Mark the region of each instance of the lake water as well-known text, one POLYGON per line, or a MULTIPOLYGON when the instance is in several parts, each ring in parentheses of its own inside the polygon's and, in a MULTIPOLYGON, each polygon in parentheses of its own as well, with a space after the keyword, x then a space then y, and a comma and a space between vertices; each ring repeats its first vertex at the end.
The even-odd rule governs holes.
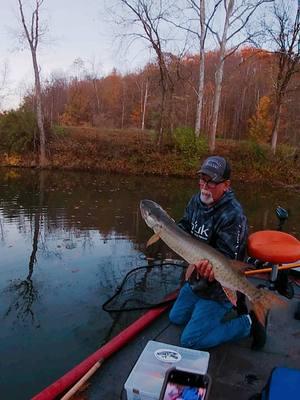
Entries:
MULTIPOLYGON (((17 400, 28 399, 58 378, 94 351, 133 319, 134 314, 119 315, 103 312, 101 306, 112 295, 128 271, 146 264, 145 255, 149 255, 144 245, 151 234, 139 215, 139 201, 145 197, 159 202, 176 220, 182 215, 186 202, 197 189, 197 180, 154 177, 132 177, 94 173, 64 172, 40 172, 32 170, 0 169, 0 316, 1 320, 0 339, 0 391, 2 399, 17 400)), ((274 210, 279 205, 288 209, 290 215, 285 229, 299 237, 300 229, 299 195, 284 189, 273 189, 255 184, 232 184, 247 214, 251 231, 263 229, 276 229, 277 221, 274 210)))

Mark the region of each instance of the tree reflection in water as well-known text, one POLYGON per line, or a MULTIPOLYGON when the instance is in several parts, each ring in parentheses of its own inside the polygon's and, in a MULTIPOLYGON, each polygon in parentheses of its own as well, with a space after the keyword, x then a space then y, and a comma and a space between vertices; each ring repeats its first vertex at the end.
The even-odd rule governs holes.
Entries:
POLYGON ((37 254, 42 216, 42 211, 44 199, 44 182, 45 180, 44 171, 41 171, 39 175, 39 189, 38 187, 39 200, 37 209, 35 210, 34 219, 32 249, 29 260, 27 277, 23 280, 17 279, 11 282, 8 288, 8 292, 14 292, 15 296, 5 315, 7 316, 16 309, 17 318, 24 321, 29 317, 31 318, 31 322, 35 324, 35 318, 33 308, 34 304, 38 298, 38 288, 34 286, 32 278, 34 267, 37 261, 36 253, 37 254))
POLYGON ((0 237, 2 242, 4 242, 4 234, 3 223, 1 219, 0 220, 0 237))

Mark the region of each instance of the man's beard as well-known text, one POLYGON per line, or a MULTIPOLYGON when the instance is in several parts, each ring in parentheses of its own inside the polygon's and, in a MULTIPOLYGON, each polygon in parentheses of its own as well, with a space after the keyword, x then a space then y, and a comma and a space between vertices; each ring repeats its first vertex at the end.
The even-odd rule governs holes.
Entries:
POLYGON ((209 205, 213 204, 214 201, 211 193, 212 192, 202 189, 200 193, 200 198, 202 202, 203 203, 207 205, 209 205))

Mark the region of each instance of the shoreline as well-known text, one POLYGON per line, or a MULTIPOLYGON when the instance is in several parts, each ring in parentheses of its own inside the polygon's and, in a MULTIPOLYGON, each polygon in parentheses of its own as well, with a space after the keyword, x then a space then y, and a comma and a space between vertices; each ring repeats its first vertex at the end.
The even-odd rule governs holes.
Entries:
MULTIPOLYGON (((184 179, 186 178, 191 179, 195 178, 195 173, 191 172, 186 174, 170 174, 172 173, 164 174, 156 172, 146 172, 136 171, 134 172, 124 169, 121 171, 116 168, 112 168, 110 169, 98 167, 97 168, 72 166, 66 166, 52 165, 50 164, 42 170, 46 171, 57 171, 68 172, 107 173, 123 175, 128 176, 136 176, 161 177, 166 178, 170 177, 180 179, 184 179)), ((282 188, 292 190, 293 192, 300 193, 300 184, 296 182, 294 183, 288 184, 282 181, 270 181, 267 177, 266 179, 256 178, 235 177, 231 180, 234 182, 253 183, 253 184, 258 183, 262 185, 267 184, 273 187, 277 188, 282 187, 282 188)), ((7 169, 16 169, 41 170, 37 164, 8 164, 4 164, 0 163, 0 168, 7 169)))
MULTIPOLYGON (((155 147, 152 134, 144 132, 142 138, 140 132, 130 131, 117 132, 97 131, 97 135, 83 129, 68 128, 67 133, 62 137, 54 137, 49 141, 47 150, 49 162, 45 170, 79 171, 117 173, 125 175, 156 176, 183 178, 195 178, 197 169, 204 159, 210 155, 205 144, 198 151, 195 147, 181 148, 166 145, 160 152, 155 147)), ((300 191, 300 158, 297 154, 297 148, 293 148, 282 145, 275 156, 270 151, 270 147, 266 145, 259 145, 252 142, 240 142, 218 139, 215 154, 225 157, 232 166, 232 180, 241 182, 266 183, 276 187, 280 186, 293 190, 300 191)), ((37 153, 29 152, 21 154, 13 153, 6 153, 2 151, 0 155, 0 168, 20 168, 39 169, 37 153)))

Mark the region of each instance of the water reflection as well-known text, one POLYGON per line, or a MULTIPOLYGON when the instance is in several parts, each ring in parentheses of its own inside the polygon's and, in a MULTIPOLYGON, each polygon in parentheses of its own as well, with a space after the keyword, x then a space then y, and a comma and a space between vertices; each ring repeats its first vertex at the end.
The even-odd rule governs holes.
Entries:
POLYGON ((18 279, 14 280, 9 284, 8 291, 15 294, 14 298, 5 315, 6 317, 15 309, 17 314, 17 318, 21 318, 24 319, 28 316, 30 316, 33 324, 35 320, 34 317, 34 313, 32 307, 34 303, 38 297, 38 289, 34 287, 32 278, 33 270, 37 248, 37 236, 34 235, 33 249, 30 257, 29 266, 29 271, 26 279, 22 280, 18 279))
MULTIPOLYGON (((38 299, 38 288, 34 286, 32 277, 34 270, 34 266, 37 261, 37 254, 40 231, 40 225, 42 221, 42 214, 44 197, 45 174, 42 170, 38 177, 38 205, 33 216, 33 229, 32 250, 29 258, 28 269, 28 273, 26 279, 14 279, 9 283, 8 291, 12 293, 14 298, 5 315, 6 318, 13 310, 16 310, 16 317, 24 320, 28 317, 30 317, 33 324, 35 321, 33 307, 34 302, 38 299)), ((19 221, 20 227, 24 229, 19 221)))
MULTIPOLYGON (((45 171, 2 169, 0 173, 0 249, 1 253, 0 308, 1 327, 0 334, 0 384, 4 398, 23 400, 27 399, 57 378, 97 348, 102 343, 117 333, 137 316, 137 312, 122 314, 101 312, 101 306, 114 292, 128 271, 136 267, 147 264, 144 257, 173 256, 160 242, 146 251, 146 242, 151 233, 139 216, 139 201, 143 198, 150 198, 162 205, 175 219, 180 218, 187 201, 197 189, 197 180, 151 177, 128 177, 115 175, 45 171)), ((298 235, 300 226, 299 195, 256 185, 235 185, 237 194, 246 211, 252 231, 260 229, 276 229, 277 222, 274 210, 279 205, 290 209, 290 217, 285 229, 298 235)), ((150 290, 149 270, 133 282, 133 286, 150 290)), ((172 272, 163 277, 163 273, 157 273, 156 284, 165 283, 163 290, 168 290, 168 280, 171 276, 177 282, 176 274, 172 272)))

